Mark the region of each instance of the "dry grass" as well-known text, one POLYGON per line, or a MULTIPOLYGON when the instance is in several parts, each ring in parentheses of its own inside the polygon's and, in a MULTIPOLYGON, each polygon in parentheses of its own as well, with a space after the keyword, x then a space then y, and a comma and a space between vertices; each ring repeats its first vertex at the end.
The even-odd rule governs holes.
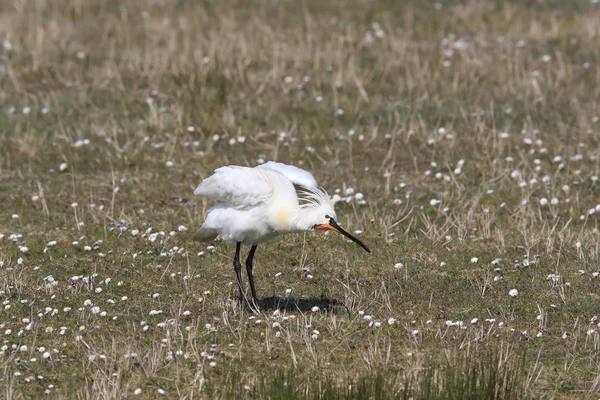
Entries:
POLYGON ((292 395, 273 389, 294 376, 297 397, 403 396, 448 398, 464 389, 476 397, 594 398, 599 382, 598 273, 600 194, 600 85, 600 8, 592 2, 443 1, 439 3, 405 2, 196 2, 188 1, 14 0, 0 3, 0 275, 3 398, 39 397, 44 391, 61 398, 113 398, 162 396, 189 398, 244 396, 274 398, 292 395), (341 224, 360 234, 375 252, 371 255, 335 236, 288 235, 258 248, 255 277, 264 308, 259 316, 242 311, 235 300, 231 245, 217 242, 213 248, 189 242, 210 204, 192 197, 193 188, 215 168, 224 164, 256 165, 271 158, 310 169, 325 188, 343 199, 336 205, 341 224))

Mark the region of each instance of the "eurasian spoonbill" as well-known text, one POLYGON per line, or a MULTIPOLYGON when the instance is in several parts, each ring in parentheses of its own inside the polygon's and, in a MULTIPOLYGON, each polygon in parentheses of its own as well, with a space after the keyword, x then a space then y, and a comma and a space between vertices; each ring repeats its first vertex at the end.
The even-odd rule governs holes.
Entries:
POLYGON ((240 251, 242 244, 251 246, 246 262, 246 268, 255 308, 258 303, 252 272, 254 255, 258 245, 279 234, 320 230, 330 230, 340 233, 353 241, 370 253, 368 247, 361 241, 337 225, 334 205, 326 192, 320 187, 312 174, 307 171, 294 166, 271 161, 253 168, 238 166, 224 166, 215 170, 214 174, 203 180, 195 190, 193 194, 213 199, 220 202, 210 209, 202 226, 193 237, 194 241, 209 242, 218 237, 236 244, 233 266, 237 279, 240 298, 250 305, 243 291, 240 258, 240 251))

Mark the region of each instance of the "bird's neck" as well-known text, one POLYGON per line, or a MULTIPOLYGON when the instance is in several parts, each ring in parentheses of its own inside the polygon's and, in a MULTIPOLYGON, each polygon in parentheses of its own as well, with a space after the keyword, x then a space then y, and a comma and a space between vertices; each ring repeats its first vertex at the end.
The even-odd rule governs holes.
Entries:
POLYGON ((315 210, 311 208, 301 207, 297 207, 290 220, 290 230, 299 232, 310 231, 312 230, 314 225, 313 220, 314 220, 313 215, 315 212, 315 210))

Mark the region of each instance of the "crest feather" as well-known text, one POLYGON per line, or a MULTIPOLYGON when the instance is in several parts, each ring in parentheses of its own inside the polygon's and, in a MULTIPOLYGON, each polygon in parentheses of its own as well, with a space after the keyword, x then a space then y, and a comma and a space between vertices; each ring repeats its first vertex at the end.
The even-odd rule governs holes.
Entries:
POLYGON ((294 185, 296 190, 298 198, 301 208, 317 208, 323 206, 332 206, 332 202, 327 192, 321 187, 311 188, 301 185, 294 185))

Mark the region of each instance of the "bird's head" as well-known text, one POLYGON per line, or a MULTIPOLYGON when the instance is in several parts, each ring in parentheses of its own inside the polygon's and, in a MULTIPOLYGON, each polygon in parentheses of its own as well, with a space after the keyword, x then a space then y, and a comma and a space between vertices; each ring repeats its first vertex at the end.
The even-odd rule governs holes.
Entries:
POLYGON ((365 250, 370 253, 370 249, 361 241, 340 227, 336 221, 336 215, 333 203, 325 191, 319 189, 305 193, 302 197, 303 203, 298 218, 297 223, 300 229, 308 231, 315 230, 325 231, 330 230, 342 234, 360 246, 365 250))

